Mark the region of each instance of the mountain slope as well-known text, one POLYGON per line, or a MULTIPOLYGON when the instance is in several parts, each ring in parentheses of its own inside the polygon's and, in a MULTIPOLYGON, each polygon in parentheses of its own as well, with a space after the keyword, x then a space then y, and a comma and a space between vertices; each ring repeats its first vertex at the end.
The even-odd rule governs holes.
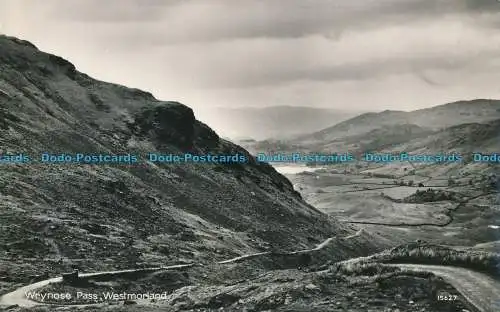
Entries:
MULTIPOLYGON (((477 153, 485 155, 496 153, 500 150, 500 142, 499 138, 500 128, 500 119, 497 120, 487 121, 483 123, 466 123, 446 128, 427 135, 409 140, 396 146, 380 146, 377 150, 383 153, 391 153, 396 154, 403 151, 412 154, 436 154, 443 153, 447 154, 460 153, 463 158, 463 162, 459 162, 446 164, 438 163, 433 164, 423 163, 412 163, 413 168, 426 168, 427 175, 443 174, 443 171, 449 174, 458 176, 469 175, 490 175, 496 172, 498 175, 498 162, 481 162, 473 161, 473 154, 477 153)), ((484 182, 475 181, 478 186, 484 182)))
POLYGON ((397 124, 393 125, 384 125, 361 134, 352 135, 330 140, 297 142, 285 140, 247 141, 240 142, 246 149, 255 154, 260 152, 273 153, 281 152, 283 153, 310 152, 333 153, 344 153, 348 151, 353 153, 357 153, 395 146, 407 142, 412 139, 427 136, 435 132, 431 129, 427 128, 423 128, 413 124, 397 124))
POLYGON ((447 150, 467 153, 480 152, 498 152, 500 145, 499 135, 500 131, 500 119, 488 121, 481 123, 466 123, 449 127, 436 132, 420 139, 410 140, 400 147, 410 151, 420 150, 424 149, 431 152, 447 150))
POLYGON ((359 135, 381 127, 402 124, 414 124, 421 127, 437 130, 464 123, 470 123, 488 121, 500 118, 500 100, 477 99, 470 101, 461 101, 424 109, 409 112, 397 111, 385 111, 378 113, 366 113, 311 134, 301 136, 297 141, 303 142, 312 141, 329 141, 349 136, 359 135))
POLYGON ((409 141, 413 139, 427 136, 435 132, 430 129, 411 124, 397 124, 395 125, 385 125, 379 128, 374 129, 362 134, 350 136, 328 142, 321 145, 321 150, 332 152, 359 151, 370 151, 395 146, 409 141))
MULTIPOLYGON (((89 271, 172 264, 183 262, 203 262, 269 249, 292 250, 311 247, 328 237, 351 233, 304 202, 288 180, 268 165, 256 162, 244 149, 221 138, 206 125, 196 120, 193 111, 180 103, 159 101, 149 93, 95 80, 76 70, 74 65, 59 57, 41 52, 30 43, 3 35, 0 39, 0 135, 1 155, 25 153, 34 159, 30 164, 0 164, 0 260, 0 273, 8 284, 25 282, 38 274, 52 274, 76 267, 89 271), (197 163, 161 164, 144 161, 136 164, 48 164, 39 162, 40 154, 45 153, 129 154, 145 155, 151 152, 163 154, 189 152, 196 154, 240 154, 250 159, 248 164, 205 164, 197 163)), ((371 243, 357 242, 370 251, 371 243)))

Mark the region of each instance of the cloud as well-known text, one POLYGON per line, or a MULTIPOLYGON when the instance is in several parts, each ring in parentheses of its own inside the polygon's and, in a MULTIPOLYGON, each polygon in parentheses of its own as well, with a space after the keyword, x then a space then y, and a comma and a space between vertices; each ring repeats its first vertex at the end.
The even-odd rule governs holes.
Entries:
MULTIPOLYGON (((104 1, 96 0, 87 0, 83 1, 69 0, 62 1, 60 0, 46 0, 43 5, 50 7, 49 17, 55 18, 69 22, 86 22, 90 23, 94 22, 109 23, 136 22, 148 22, 161 19, 163 16, 163 7, 169 3, 168 0, 164 1, 150 0, 143 1, 133 0, 108 0, 104 1)), ((172 3, 177 1, 170 1, 172 3)))
POLYGON ((494 82, 499 80, 500 37, 497 30, 500 26, 500 4, 495 0, 229 0, 85 0, 0 0, 1 31, 32 41, 43 50, 60 55, 74 62, 77 68, 98 78, 148 90, 161 98, 185 101, 194 106, 235 105, 270 105, 275 104, 323 106, 349 103, 349 107, 359 108, 368 106, 384 108, 388 105, 420 106, 472 97, 495 97, 500 91, 494 82))
POLYGON ((95 19, 105 19, 109 21, 129 20, 131 17, 151 23, 144 25, 130 25, 117 37, 110 36, 107 40, 133 40, 139 44, 167 45, 171 44, 233 40, 245 38, 297 38, 319 34, 335 39, 342 32, 348 30, 363 30, 393 25, 399 25, 411 23, 417 20, 430 20, 454 14, 469 16, 480 21, 483 13, 500 12, 500 4, 495 0, 382 0, 375 1, 369 0, 346 1, 330 0, 317 1, 311 0, 235 0, 199 0, 169 1, 149 6, 138 5, 136 0, 125 0, 125 3, 115 1, 105 2, 104 9, 99 5, 92 5, 92 1, 81 2, 82 8, 75 13, 95 19))
POLYGON ((452 18, 428 23, 414 23, 410 25, 388 27, 359 32, 349 32, 337 41, 332 41, 320 36, 313 36, 301 38, 272 39, 268 38, 237 40, 228 42, 208 43, 152 48, 145 52, 149 54, 148 59, 156 61, 155 66, 161 67, 168 73, 176 73, 176 83, 204 88, 224 88, 230 86, 236 88, 253 88, 257 86, 286 84, 295 81, 323 81, 362 80, 407 73, 420 75, 421 71, 441 71, 453 74, 458 70, 470 70, 475 67, 485 70, 484 66, 492 59, 500 56, 500 35, 495 33, 468 27, 460 19, 452 18))
POLYGON ((466 9, 467 10, 475 12, 500 12, 500 2, 497 0, 462 0, 458 3, 463 2, 466 9))
POLYGON ((354 80, 359 81, 405 74, 413 74, 430 84, 437 85, 437 83, 431 81, 423 72, 428 70, 439 71, 446 71, 450 73, 454 71, 463 70, 479 65, 484 64, 485 58, 492 55, 479 55, 474 60, 466 57, 459 57, 451 58, 446 56, 429 58, 395 59, 391 58, 366 61, 367 62, 341 64, 326 66, 320 66, 309 68, 292 67, 285 70, 274 70, 270 69, 266 73, 244 72, 238 77, 234 77, 230 75, 222 75, 206 81, 207 85, 214 88, 234 87, 239 88, 252 88, 258 86, 273 86, 298 81, 319 81, 323 82, 346 81, 354 80))
MULTIPOLYGON (((105 1, 95 0, 78 1, 74 0, 47 0, 42 3, 32 0, 19 0, 25 10, 37 10, 49 11, 47 18, 76 23, 100 23, 115 27, 118 31, 106 31, 94 34, 113 44, 119 44, 125 41, 131 41, 138 45, 168 45, 201 42, 228 41, 249 38, 297 38, 320 34, 332 40, 338 40, 341 34, 347 30, 364 30, 394 25, 408 24, 415 21, 430 20, 452 14, 460 14, 468 16, 487 26, 496 26, 493 20, 483 21, 485 13, 500 12, 500 4, 495 0, 360 0, 352 1, 330 0, 181 0, 109 0, 105 1)), ((9 2, 14 6, 13 0, 1 0, 9 2)))
MULTIPOLYGON (((421 10, 432 12, 433 7, 421 6, 422 1, 418 0, 381 0, 377 2, 364 0, 360 1, 323 1, 289 0, 285 2, 278 0, 256 0, 252 1, 236 0, 229 1, 221 0, 202 1, 198 0, 190 0, 170 6, 166 5, 161 9, 156 10, 157 14, 163 14, 164 18, 160 23, 152 23, 145 25, 129 25, 126 30, 117 37, 110 36, 106 39, 117 41, 127 39, 143 44, 167 45, 172 44, 229 40, 235 40, 245 38, 298 38, 318 34, 337 38, 338 33, 346 29, 353 29, 364 28, 389 24, 406 23, 417 15, 421 10)), ((115 19, 124 14, 116 14, 115 19)), ((98 16, 103 13, 99 13, 92 16, 98 16)))
POLYGON ((421 79, 422 81, 431 86, 440 87, 438 86, 443 86, 446 84, 441 82, 436 81, 428 76, 425 72, 425 71, 418 70, 414 72, 415 76, 421 79))

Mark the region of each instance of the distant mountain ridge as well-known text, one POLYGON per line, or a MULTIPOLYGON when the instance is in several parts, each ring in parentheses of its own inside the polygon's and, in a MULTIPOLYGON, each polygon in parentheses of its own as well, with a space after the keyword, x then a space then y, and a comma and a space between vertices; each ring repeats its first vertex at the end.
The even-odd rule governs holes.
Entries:
POLYGON ((316 131, 333 124, 352 117, 361 112, 336 109, 320 108, 296 106, 271 106, 262 108, 226 108, 222 107, 211 109, 195 110, 198 118, 212 127, 219 133, 234 140, 242 139, 249 139, 262 140, 271 138, 276 139, 288 139, 300 134, 316 131))
POLYGON ((500 119, 500 100, 477 99, 469 101, 459 101, 438 106, 409 112, 389 110, 377 113, 365 113, 341 122, 317 132, 306 134, 287 140, 239 141, 244 147, 255 154, 261 152, 275 153, 280 152, 291 153, 302 152, 343 153, 348 151, 357 153, 371 151, 390 150, 394 151, 406 148, 408 152, 419 150, 413 147, 420 146, 420 149, 425 149, 425 145, 430 146, 439 145, 442 151, 448 148, 454 148, 463 143, 461 149, 468 145, 470 151, 474 146, 478 149, 483 147, 489 151, 498 145, 500 131, 497 131, 497 124, 500 119), (488 141, 484 138, 488 135, 488 141), (422 142, 426 143, 421 146, 422 142))
POLYGON ((417 110, 409 112, 388 110, 377 113, 366 113, 344 121, 319 131, 313 133, 300 136, 296 141, 330 141, 344 137, 358 135, 365 133, 380 127, 401 124, 413 124, 425 128, 437 130, 460 124, 488 121, 500 118, 500 100, 484 99, 477 99, 469 101, 459 101, 424 109, 417 110))

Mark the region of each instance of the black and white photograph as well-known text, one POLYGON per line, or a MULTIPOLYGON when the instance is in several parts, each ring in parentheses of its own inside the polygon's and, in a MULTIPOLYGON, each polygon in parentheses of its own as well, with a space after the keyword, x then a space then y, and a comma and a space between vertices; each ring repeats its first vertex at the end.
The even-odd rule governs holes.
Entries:
POLYGON ((0 0, 0 311, 19 312, 79 311, 84 312, 217 312, 500 312, 500 0, 0 0))

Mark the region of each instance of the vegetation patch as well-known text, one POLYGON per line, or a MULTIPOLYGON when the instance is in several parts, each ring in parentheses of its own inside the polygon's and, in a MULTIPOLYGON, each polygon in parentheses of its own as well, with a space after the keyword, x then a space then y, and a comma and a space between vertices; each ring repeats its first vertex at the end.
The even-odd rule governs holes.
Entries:
POLYGON ((403 199, 402 202, 407 203, 425 203, 429 202, 448 201, 459 201, 463 200, 462 196, 456 193, 443 190, 438 190, 429 188, 426 190, 418 190, 413 194, 403 199))
POLYGON ((500 278, 500 254, 496 253, 468 250, 457 250, 439 245, 415 243, 411 243, 396 247, 390 250, 374 255, 371 260, 391 263, 402 263, 427 264, 457 266, 471 269, 489 274, 500 278))

